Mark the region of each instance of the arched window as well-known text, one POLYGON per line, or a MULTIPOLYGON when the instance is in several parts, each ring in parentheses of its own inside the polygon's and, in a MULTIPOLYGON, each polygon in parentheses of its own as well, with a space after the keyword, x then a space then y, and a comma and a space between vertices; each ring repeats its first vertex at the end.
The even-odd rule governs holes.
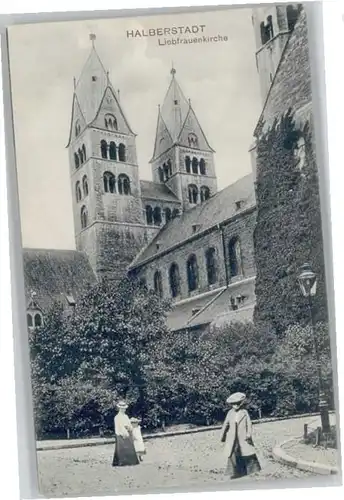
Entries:
POLYGON ((169 280, 171 292, 171 294, 173 298, 177 297, 180 293, 180 284, 179 269, 177 264, 173 263, 170 268, 169 273, 169 280))
POLYGON ((272 17, 271 15, 267 17, 267 20, 266 25, 263 21, 260 25, 261 37, 262 46, 263 45, 268 42, 268 41, 274 37, 274 33, 272 17))
POLYGON ((186 171, 187 173, 191 173, 191 160, 189 156, 186 156, 185 159, 185 163, 186 171))
POLYGON ((120 174, 118 178, 118 190, 119 194, 128 195, 130 194, 130 181, 127 175, 123 174, 120 174))
POLYGON ((196 290, 198 287, 198 269, 196 256, 193 254, 188 258, 187 263, 187 269, 188 287, 190 292, 196 290))
POLYGON ((166 207, 165 210, 165 221, 166 223, 170 221, 172 217, 171 209, 168 207, 166 207))
POLYGON ((274 33, 272 17, 271 15, 267 17, 267 24, 266 28, 267 28, 268 39, 272 39, 274 37, 274 33))
POLYGON ((82 181, 84 196, 88 196, 89 192, 87 176, 85 175, 84 174, 82 181))
POLYGON ((154 275, 154 289, 155 291, 159 296, 161 299, 163 295, 162 280, 161 273, 158 271, 156 271, 154 275))
POLYGON ((153 224, 153 210, 151 206, 149 205, 147 205, 145 209, 146 209, 146 216, 147 224, 149 225, 153 224))
POLYGON ((32 328, 33 326, 33 319, 31 314, 29 313, 27 313, 27 323, 29 328, 32 328))
POLYGON ((117 159, 116 149, 116 145, 115 142, 112 141, 111 143, 110 141, 109 154, 110 159, 115 160, 117 159))
POLYGON ((190 147, 194 148, 198 148, 198 139, 196 135, 192 133, 188 135, 188 143, 190 147))
POLYGON ((74 156, 74 160, 76 169, 77 168, 79 168, 80 164, 79 157, 77 153, 75 151, 74 156))
POLYGON ((198 159, 195 157, 193 157, 192 162, 192 173, 194 174, 198 174, 198 159))
POLYGON ((209 187, 205 186, 202 186, 200 190, 201 202, 203 202, 209 199, 210 195, 210 191, 209 187))
POLYGON ((167 164, 169 177, 173 176, 172 175, 172 164, 170 159, 168 159, 167 164))
POLYGON ((82 165, 84 162, 83 152, 82 149, 79 148, 78 151, 80 165, 82 165))
POLYGON ((42 325, 42 318, 41 314, 37 312, 34 317, 34 326, 37 327, 41 327, 42 325))
POLYGON ((77 120, 75 124, 75 135, 76 137, 80 134, 81 128, 79 120, 77 120))
POLYGON ((118 153, 119 161, 121 161, 125 162, 126 160, 126 148, 124 144, 122 143, 120 143, 118 149, 118 153))
POLYGON ((79 202, 82 198, 82 194, 81 190, 80 181, 77 181, 75 187, 75 191, 76 201, 79 202))
POLYGON ((158 168, 158 173, 160 182, 164 182, 164 175, 163 171, 161 167, 158 168))
POLYGON ((265 25, 264 22, 261 22, 260 25, 261 41, 262 45, 263 45, 267 42, 266 35, 265 25))
POLYGON ((80 214, 81 214, 81 228, 83 229, 87 227, 88 221, 87 209, 86 206, 82 206, 80 214))
POLYGON ((172 213, 172 219, 174 219, 178 217, 179 215, 179 209, 175 208, 172 213))
POLYGON ((153 213, 154 225, 158 225, 157 226, 161 224, 162 220, 161 212, 161 208, 159 207, 155 207, 153 213))
POLYGON ((288 28, 289 31, 293 31, 294 28, 298 18, 299 13, 297 8, 292 5, 288 5, 286 9, 287 14, 288 28))
POLYGON ((85 144, 83 144, 82 149, 83 155, 83 159, 85 163, 86 160, 86 149, 85 144))
POLYGON ((200 170, 200 174, 202 175, 206 175, 206 164, 204 159, 202 158, 201 157, 199 164, 200 170))
POLYGON ((169 169, 167 164, 165 162, 163 165, 164 179, 167 180, 169 179, 169 169))
POLYGON ((213 285, 217 280, 217 275, 216 256, 216 252, 214 248, 209 248, 206 252, 205 257, 206 255, 206 263, 207 273, 208 285, 213 285))
POLYGON ((111 114, 106 114, 104 118, 105 123, 105 127, 110 130, 117 130, 118 128, 117 120, 115 116, 111 114))
POLYGON ((197 186, 192 184, 188 186, 188 190, 189 200, 190 204, 197 204, 198 198, 198 190, 197 186))
POLYGON ((229 266, 230 276, 233 277, 240 275, 242 273, 241 254, 240 242, 238 238, 236 237, 235 237, 230 240, 228 248, 229 262, 229 266))
POLYGON ((105 159, 107 159, 107 142, 104 140, 102 140, 100 144, 101 146, 101 157, 105 159))
POLYGON ((116 191, 116 179, 114 175, 110 172, 105 172, 103 176, 104 189, 105 193, 115 193, 116 191))

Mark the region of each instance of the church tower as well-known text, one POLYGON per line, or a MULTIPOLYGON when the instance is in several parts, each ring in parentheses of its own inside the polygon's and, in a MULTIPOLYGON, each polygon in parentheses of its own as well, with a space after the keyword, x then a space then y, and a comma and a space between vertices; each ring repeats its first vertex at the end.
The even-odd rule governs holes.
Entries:
POLYGON ((91 51, 78 81, 74 81, 74 90, 70 133, 68 145, 76 243, 77 249, 86 253, 97 277, 108 276, 115 279, 122 276, 127 266, 146 242, 147 235, 142 210, 140 184, 136 151, 136 135, 132 130, 124 113, 119 97, 119 92, 114 89, 95 48, 95 35, 89 35, 92 42, 91 51))
POLYGON ((155 140, 153 156, 151 160, 153 181, 157 183, 165 184, 177 197, 181 201, 183 210, 187 210, 205 201, 217 191, 217 182, 214 164, 214 151, 211 147, 198 121, 190 100, 186 99, 176 79, 176 70, 172 67, 171 74, 171 80, 162 107, 159 106, 155 140))
POLYGON ((263 7, 254 8, 252 18, 254 29, 256 45, 256 62, 259 75, 262 101, 264 104, 283 52, 285 46, 290 34, 294 27, 298 17, 300 6, 297 4, 282 4, 280 5, 270 4, 263 7))

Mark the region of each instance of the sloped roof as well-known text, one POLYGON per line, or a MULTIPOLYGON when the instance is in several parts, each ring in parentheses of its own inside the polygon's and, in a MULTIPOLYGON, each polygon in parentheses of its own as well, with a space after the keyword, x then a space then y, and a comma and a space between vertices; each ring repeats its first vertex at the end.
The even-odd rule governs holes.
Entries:
POLYGON ((66 295, 71 295, 75 300, 84 292, 87 285, 96 283, 96 278, 89 263, 86 255, 82 252, 69 250, 23 249, 23 256, 25 289, 27 304, 31 298, 33 291, 35 303, 45 312, 50 308, 54 301, 59 301, 65 298, 66 295))
POLYGON ((108 76, 106 71, 94 46, 93 46, 89 56, 84 66, 79 79, 77 82, 75 89, 75 94, 77 95, 79 104, 86 122, 89 123, 94 119, 98 110, 105 91, 109 83, 108 76))
POLYGON ((173 140, 176 141, 187 115, 189 108, 189 104, 180 87, 175 76, 176 71, 172 68, 171 72, 172 76, 171 81, 166 94, 161 110, 161 115, 173 140))
POLYGON ((196 296, 193 300, 183 301, 174 305, 172 309, 167 316, 167 325, 169 329, 173 331, 180 330, 187 327, 191 321, 193 317, 193 311, 196 309, 202 309, 209 303, 215 299, 218 295, 222 293, 217 289, 212 293, 208 293, 203 295, 199 297, 196 296))
POLYGON ((153 152, 152 159, 154 159, 158 157, 173 146, 173 140, 161 114, 161 110, 159 105, 158 117, 157 122, 155 139, 154 148, 153 152))
POLYGON ((310 115, 311 109, 310 104, 312 99, 311 86, 311 76, 306 13, 303 8, 300 12, 298 20, 286 43, 277 69, 269 91, 260 117, 255 131, 255 135, 260 133, 261 124, 265 130, 273 125, 275 119, 278 119, 290 109, 294 112, 302 109, 310 115))
MULTIPOLYGON (((190 327, 194 327, 199 325, 208 324, 215 322, 220 324, 229 321, 241 321, 244 319, 250 320, 252 319, 254 304, 250 304, 245 307, 238 308, 237 310, 231 310, 230 299, 233 293, 233 288, 227 288, 212 301, 207 304, 205 308, 190 321, 187 326, 190 327)), ((237 283, 240 287, 240 282, 237 283)))
POLYGON ((198 143, 197 149, 202 149, 200 150, 214 152, 210 145, 198 120, 190 102, 187 116, 183 124, 178 137, 178 144, 189 147, 188 138, 190 133, 194 133, 197 137, 198 143))
POLYGON ((141 194, 142 198, 149 199, 154 199, 158 200, 174 202, 180 204, 180 202, 174 194, 165 184, 157 183, 150 181, 142 180, 140 181, 141 189, 141 194))
POLYGON ((152 241, 131 264, 130 268, 136 268, 147 259, 151 258, 181 243, 190 237, 195 235, 193 228, 194 224, 199 226, 199 232, 210 228, 256 205, 255 198, 253 178, 251 173, 221 191, 217 193, 204 203, 184 212, 181 216, 171 221, 163 227, 156 237, 152 241), (243 201, 242 207, 238 210, 235 203, 240 200, 243 201), (156 239, 160 240, 158 252, 155 243, 156 239))

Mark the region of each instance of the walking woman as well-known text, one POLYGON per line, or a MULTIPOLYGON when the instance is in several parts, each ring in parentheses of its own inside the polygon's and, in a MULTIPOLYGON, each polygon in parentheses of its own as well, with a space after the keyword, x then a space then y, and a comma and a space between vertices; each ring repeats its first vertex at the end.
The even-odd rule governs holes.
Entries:
POLYGON ((227 415, 224 422, 221 433, 221 442, 225 442, 224 451, 227 463, 226 474, 230 476, 230 479, 235 479, 241 477, 260 471, 261 467, 258 460, 252 438, 252 425, 250 417, 244 406, 246 399, 245 394, 239 392, 231 395, 226 402, 232 406, 227 415))
POLYGON ((140 463, 135 450, 132 434, 132 426, 129 418, 126 413, 127 405, 124 401, 120 401, 117 405, 118 412, 114 419, 114 424, 116 440, 112 466, 126 466, 137 465, 140 463))

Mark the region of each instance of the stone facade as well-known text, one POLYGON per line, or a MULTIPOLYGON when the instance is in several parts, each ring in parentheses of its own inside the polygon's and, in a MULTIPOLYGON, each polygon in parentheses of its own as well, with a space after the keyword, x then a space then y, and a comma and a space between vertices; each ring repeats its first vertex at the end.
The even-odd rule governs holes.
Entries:
MULTIPOLYGON (((153 181, 141 181, 137 162, 136 136, 122 110, 118 93, 114 89, 93 45, 90 55, 75 87, 68 145, 77 253, 70 255, 62 267, 68 267, 69 261, 80 263, 81 254, 90 284, 104 277, 119 280, 127 272, 145 282, 147 287, 155 289, 163 297, 172 300, 172 310, 167 319, 170 330, 180 330, 186 328, 202 331, 213 326, 252 319, 256 298, 255 296, 256 263, 253 244, 257 213, 255 195, 257 152, 256 147, 264 127, 271 127, 275 119, 281 118, 281 111, 292 107, 301 122, 308 121, 311 107, 309 62, 304 14, 296 4, 271 5, 254 9, 252 19, 257 44, 256 61, 262 91, 263 111, 254 133, 254 141, 250 150, 253 175, 248 175, 218 193, 214 153, 198 121, 190 100, 186 99, 177 81, 174 67, 171 72, 171 80, 161 108, 159 110, 151 164, 153 181)), ((50 267, 57 273, 63 255, 52 255, 50 260, 56 259, 55 267, 50 264, 47 273, 40 274, 42 284, 29 272, 27 292, 32 309, 32 290, 39 291, 33 304, 44 314, 47 308, 40 304, 50 267)), ((26 266, 36 265, 37 255, 26 257, 26 266)), ((78 265, 73 265, 73 283, 78 281, 78 265)), ((59 281, 57 296, 61 296, 64 278, 59 281)))

